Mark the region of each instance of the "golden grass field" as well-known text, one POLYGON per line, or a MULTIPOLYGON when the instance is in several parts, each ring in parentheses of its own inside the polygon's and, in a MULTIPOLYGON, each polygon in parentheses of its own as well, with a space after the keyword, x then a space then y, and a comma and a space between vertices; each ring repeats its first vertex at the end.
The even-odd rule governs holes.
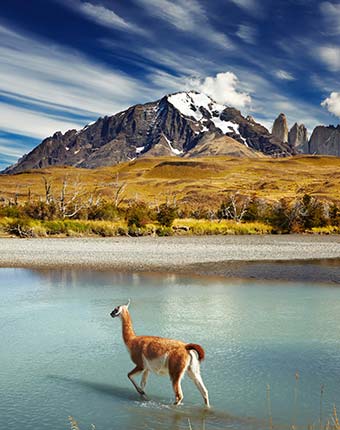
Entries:
POLYGON ((69 167, 54 167, 13 175, 0 175, 0 198, 13 198, 16 194, 19 202, 26 201, 30 189, 32 200, 44 196, 44 176, 52 185, 52 195, 60 193, 62 181, 67 178, 69 191, 74 187, 109 199, 114 197, 117 175, 119 184, 126 183, 122 196, 125 201, 135 199, 147 202, 151 205, 175 200, 180 204, 186 204, 191 207, 199 206, 216 209, 229 193, 239 192, 245 195, 256 195, 273 201, 285 197, 293 199, 307 193, 324 200, 340 200, 340 158, 322 156, 297 156, 285 159, 209 157, 185 159, 169 157, 151 158, 144 158, 110 167, 99 168, 94 170, 69 167))

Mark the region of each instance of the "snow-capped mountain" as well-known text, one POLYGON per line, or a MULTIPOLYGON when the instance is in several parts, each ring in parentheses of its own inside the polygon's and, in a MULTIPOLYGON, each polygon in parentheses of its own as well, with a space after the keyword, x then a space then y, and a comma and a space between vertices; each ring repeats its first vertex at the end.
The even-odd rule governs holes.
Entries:
POLYGON ((285 156, 292 153, 291 147, 272 136, 268 130, 250 117, 244 118, 238 110, 218 104, 206 95, 192 91, 168 95, 157 101, 133 106, 112 116, 105 116, 79 130, 69 130, 64 134, 57 132, 51 137, 47 138, 39 145, 15 164, 6 169, 3 173, 16 173, 35 168, 40 168, 55 165, 66 165, 90 168, 111 165, 145 156, 169 156, 186 157, 202 155, 242 155, 256 156, 257 151, 267 155, 285 156), (211 154, 209 150, 211 144, 214 148, 211 154), (214 140, 218 138, 218 146, 214 140))

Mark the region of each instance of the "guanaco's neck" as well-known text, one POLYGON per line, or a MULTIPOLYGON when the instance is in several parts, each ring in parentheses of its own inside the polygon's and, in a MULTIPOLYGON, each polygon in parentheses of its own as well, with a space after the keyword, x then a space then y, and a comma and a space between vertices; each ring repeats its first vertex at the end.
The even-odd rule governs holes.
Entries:
POLYGON ((131 318, 128 310, 124 309, 121 314, 122 326, 122 331, 123 339, 126 345, 128 346, 131 340, 136 336, 133 327, 131 318))

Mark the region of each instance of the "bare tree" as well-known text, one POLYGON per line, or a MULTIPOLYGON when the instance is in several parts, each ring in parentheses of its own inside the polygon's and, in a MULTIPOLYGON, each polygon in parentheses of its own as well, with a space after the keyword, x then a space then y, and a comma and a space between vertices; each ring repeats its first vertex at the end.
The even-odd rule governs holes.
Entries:
POLYGON ((84 208, 88 207, 91 197, 86 198, 88 193, 80 183, 79 178, 72 184, 72 188, 68 192, 68 177, 64 177, 61 188, 60 196, 58 200, 59 208, 62 218, 71 218, 78 214, 84 208))
POLYGON ((114 192, 114 204, 117 209, 123 198, 123 193, 126 187, 126 182, 120 182, 119 179, 119 174, 117 171, 115 183, 113 184, 114 192))
POLYGON ((235 220, 237 222, 241 222, 243 218, 247 211, 250 201, 249 197, 244 197, 238 193, 233 193, 229 194, 228 198, 225 203, 222 204, 219 213, 219 217, 229 219, 235 220))
POLYGON ((44 184, 45 198, 45 202, 48 204, 52 202, 53 200, 52 191, 51 193, 52 182, 49 180, 44 176, 42 176, 42 177, 44 184))

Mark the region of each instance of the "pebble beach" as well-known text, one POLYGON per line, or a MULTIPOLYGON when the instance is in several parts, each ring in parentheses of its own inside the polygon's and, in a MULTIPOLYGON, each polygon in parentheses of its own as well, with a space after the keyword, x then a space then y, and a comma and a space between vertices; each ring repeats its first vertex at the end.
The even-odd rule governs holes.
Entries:
POLYGON ((317 236, 289 235, 281 236, 262 236, 211 236, 189 237, 143 237, 139 238, 123 237, 98 239, 92 238, 21 239, 9 238, 0 238, 0 267, 37 268, 90 268, 100 270, 131 271, 138 272, 164 272, 242 278, 295 280, 304 280, 340 283, 340 236, 317 236))

